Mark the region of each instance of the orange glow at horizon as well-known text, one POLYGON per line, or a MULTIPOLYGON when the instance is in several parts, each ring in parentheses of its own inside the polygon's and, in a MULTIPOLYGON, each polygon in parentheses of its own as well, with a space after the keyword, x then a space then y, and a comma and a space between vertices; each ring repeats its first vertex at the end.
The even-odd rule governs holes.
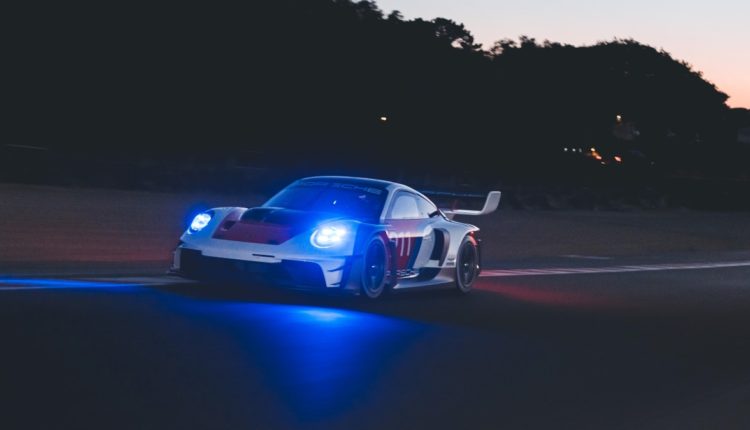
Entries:
POLYGON ((579 46, 595 44, 600 41, 631 38, 637 41, 669 52, 673 58, 687 62, 707 80, 729 96, 727 103, 730 107, 750 107, 750 51, 746 48, 750 38, 750 25, 746 24, 750 12, 750 0, 717 0, 710 2, 695 0, 663 0, 659 2, 648 0, 631 0, 625 3, 590 0, 572 0, 568 2, 549 0, 528 0, 524 2, 498 2, 494 0, 468 0, 462 3, 451 0, 376 0, 377 4, 386 14, 398 9, 406 19, 443 17, 462 23, 486 49, 495 41, 506 38, 516 39, 523 34, 541 41, 547 40, 579 46))

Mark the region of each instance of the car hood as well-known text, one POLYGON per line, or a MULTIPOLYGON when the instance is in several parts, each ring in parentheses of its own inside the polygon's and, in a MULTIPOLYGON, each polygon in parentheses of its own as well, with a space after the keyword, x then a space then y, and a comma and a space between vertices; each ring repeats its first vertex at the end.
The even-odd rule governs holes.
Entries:
POLYGON ((214 239, 230 240, 250 243, 277 244, 283 243, 299 234, 312 230, 319 224, 330 221, 341 220, 345 218, 334 214, 269 207, 251 208, 243 212, 237 211, 230 213, 217 228, 214 234, 214 239))

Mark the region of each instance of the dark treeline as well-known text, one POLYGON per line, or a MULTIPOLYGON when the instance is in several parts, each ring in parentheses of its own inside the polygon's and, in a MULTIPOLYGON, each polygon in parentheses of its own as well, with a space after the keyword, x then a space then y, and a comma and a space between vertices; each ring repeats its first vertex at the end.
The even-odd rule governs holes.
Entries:
POLYGON ((258 162, 371 164, 376 162, 402 168, 418 165, 433 169, 449 164, 459 169, 492 171, 533 166, 549 167, 564 148, 624 144, 663 156, 682 146, 710 151, 736 142, 738 114, 725 106, 727 96, 701 77, 700 73, 664 52, 631 40, 616 40, 581 48, 527 38, 498 41, 488 52, 481 49, 465 26, 447 19, 405 21, 397 11, 385 16, 373 2, 342 0, 275 0, 227 5, 211 3, 182 3, 166 6, 132 4, 75 6, 63 3, 14 14, 5 64, 11 68, 7 142, 92 153, 138 154, 189 159, 258 158, 258 162), (618 121, 638 131, 618 138, 618 121))

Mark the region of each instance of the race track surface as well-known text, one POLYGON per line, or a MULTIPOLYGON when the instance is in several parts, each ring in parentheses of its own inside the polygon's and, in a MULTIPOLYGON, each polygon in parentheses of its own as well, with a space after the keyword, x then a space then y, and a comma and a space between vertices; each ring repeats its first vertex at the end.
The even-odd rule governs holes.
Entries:
MULTIPOLYGON (((750 429, 750 215, 681 211, 616 213, 576 212, 502 212, 474 220, 484 231, 486 267, 473 292, 464 297, 447 290, 403 292, 374 303, 360 298, 280 290, 263 286, 196 283, 164 275, 183 218, 194 206, 196 196, 12 186, 0 186, 0 415, 0 429, 392 429, 750 429)), ((208 197, 211 204, 224 202, 222 198, 208 197)))
MULTIPOLYGON (((0 357, 3 403, 2 428, 576 428, 732 428, 741 429, 750 426, 750 254, 732 253, 721 260, 736 266, 589 273, 545 274, 533 273, 483 277, 471 295, 462 298, 448 291, 401 293, 375 304, 358 298, 280 291, 253 285, 234 286, 191 283, 164 277, 95 277, 86 279, 6 278, 0 281, 0 330, 5 346, 0 357)), ((639 266, 634 264, 595 265, 601 269, 639 266)))

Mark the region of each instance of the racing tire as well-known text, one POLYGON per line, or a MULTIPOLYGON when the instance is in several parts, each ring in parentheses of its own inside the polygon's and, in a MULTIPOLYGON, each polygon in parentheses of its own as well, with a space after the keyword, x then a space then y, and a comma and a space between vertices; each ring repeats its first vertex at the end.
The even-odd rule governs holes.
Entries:
POLYGON ((386 291, 388 283, 388 275, 390 270, 388 246, 380 235, 376 235, 371 238, 366 246, 363 261, 361 283, 361 293, 370 299, 377 299, 386 291))
POLYGON ((458 293, 465 294, 470 292, 480 272, 480 265, 478 245, 475 239, 467 234, 462 241, 458 250, 456 262, 456 285, 458 293))

